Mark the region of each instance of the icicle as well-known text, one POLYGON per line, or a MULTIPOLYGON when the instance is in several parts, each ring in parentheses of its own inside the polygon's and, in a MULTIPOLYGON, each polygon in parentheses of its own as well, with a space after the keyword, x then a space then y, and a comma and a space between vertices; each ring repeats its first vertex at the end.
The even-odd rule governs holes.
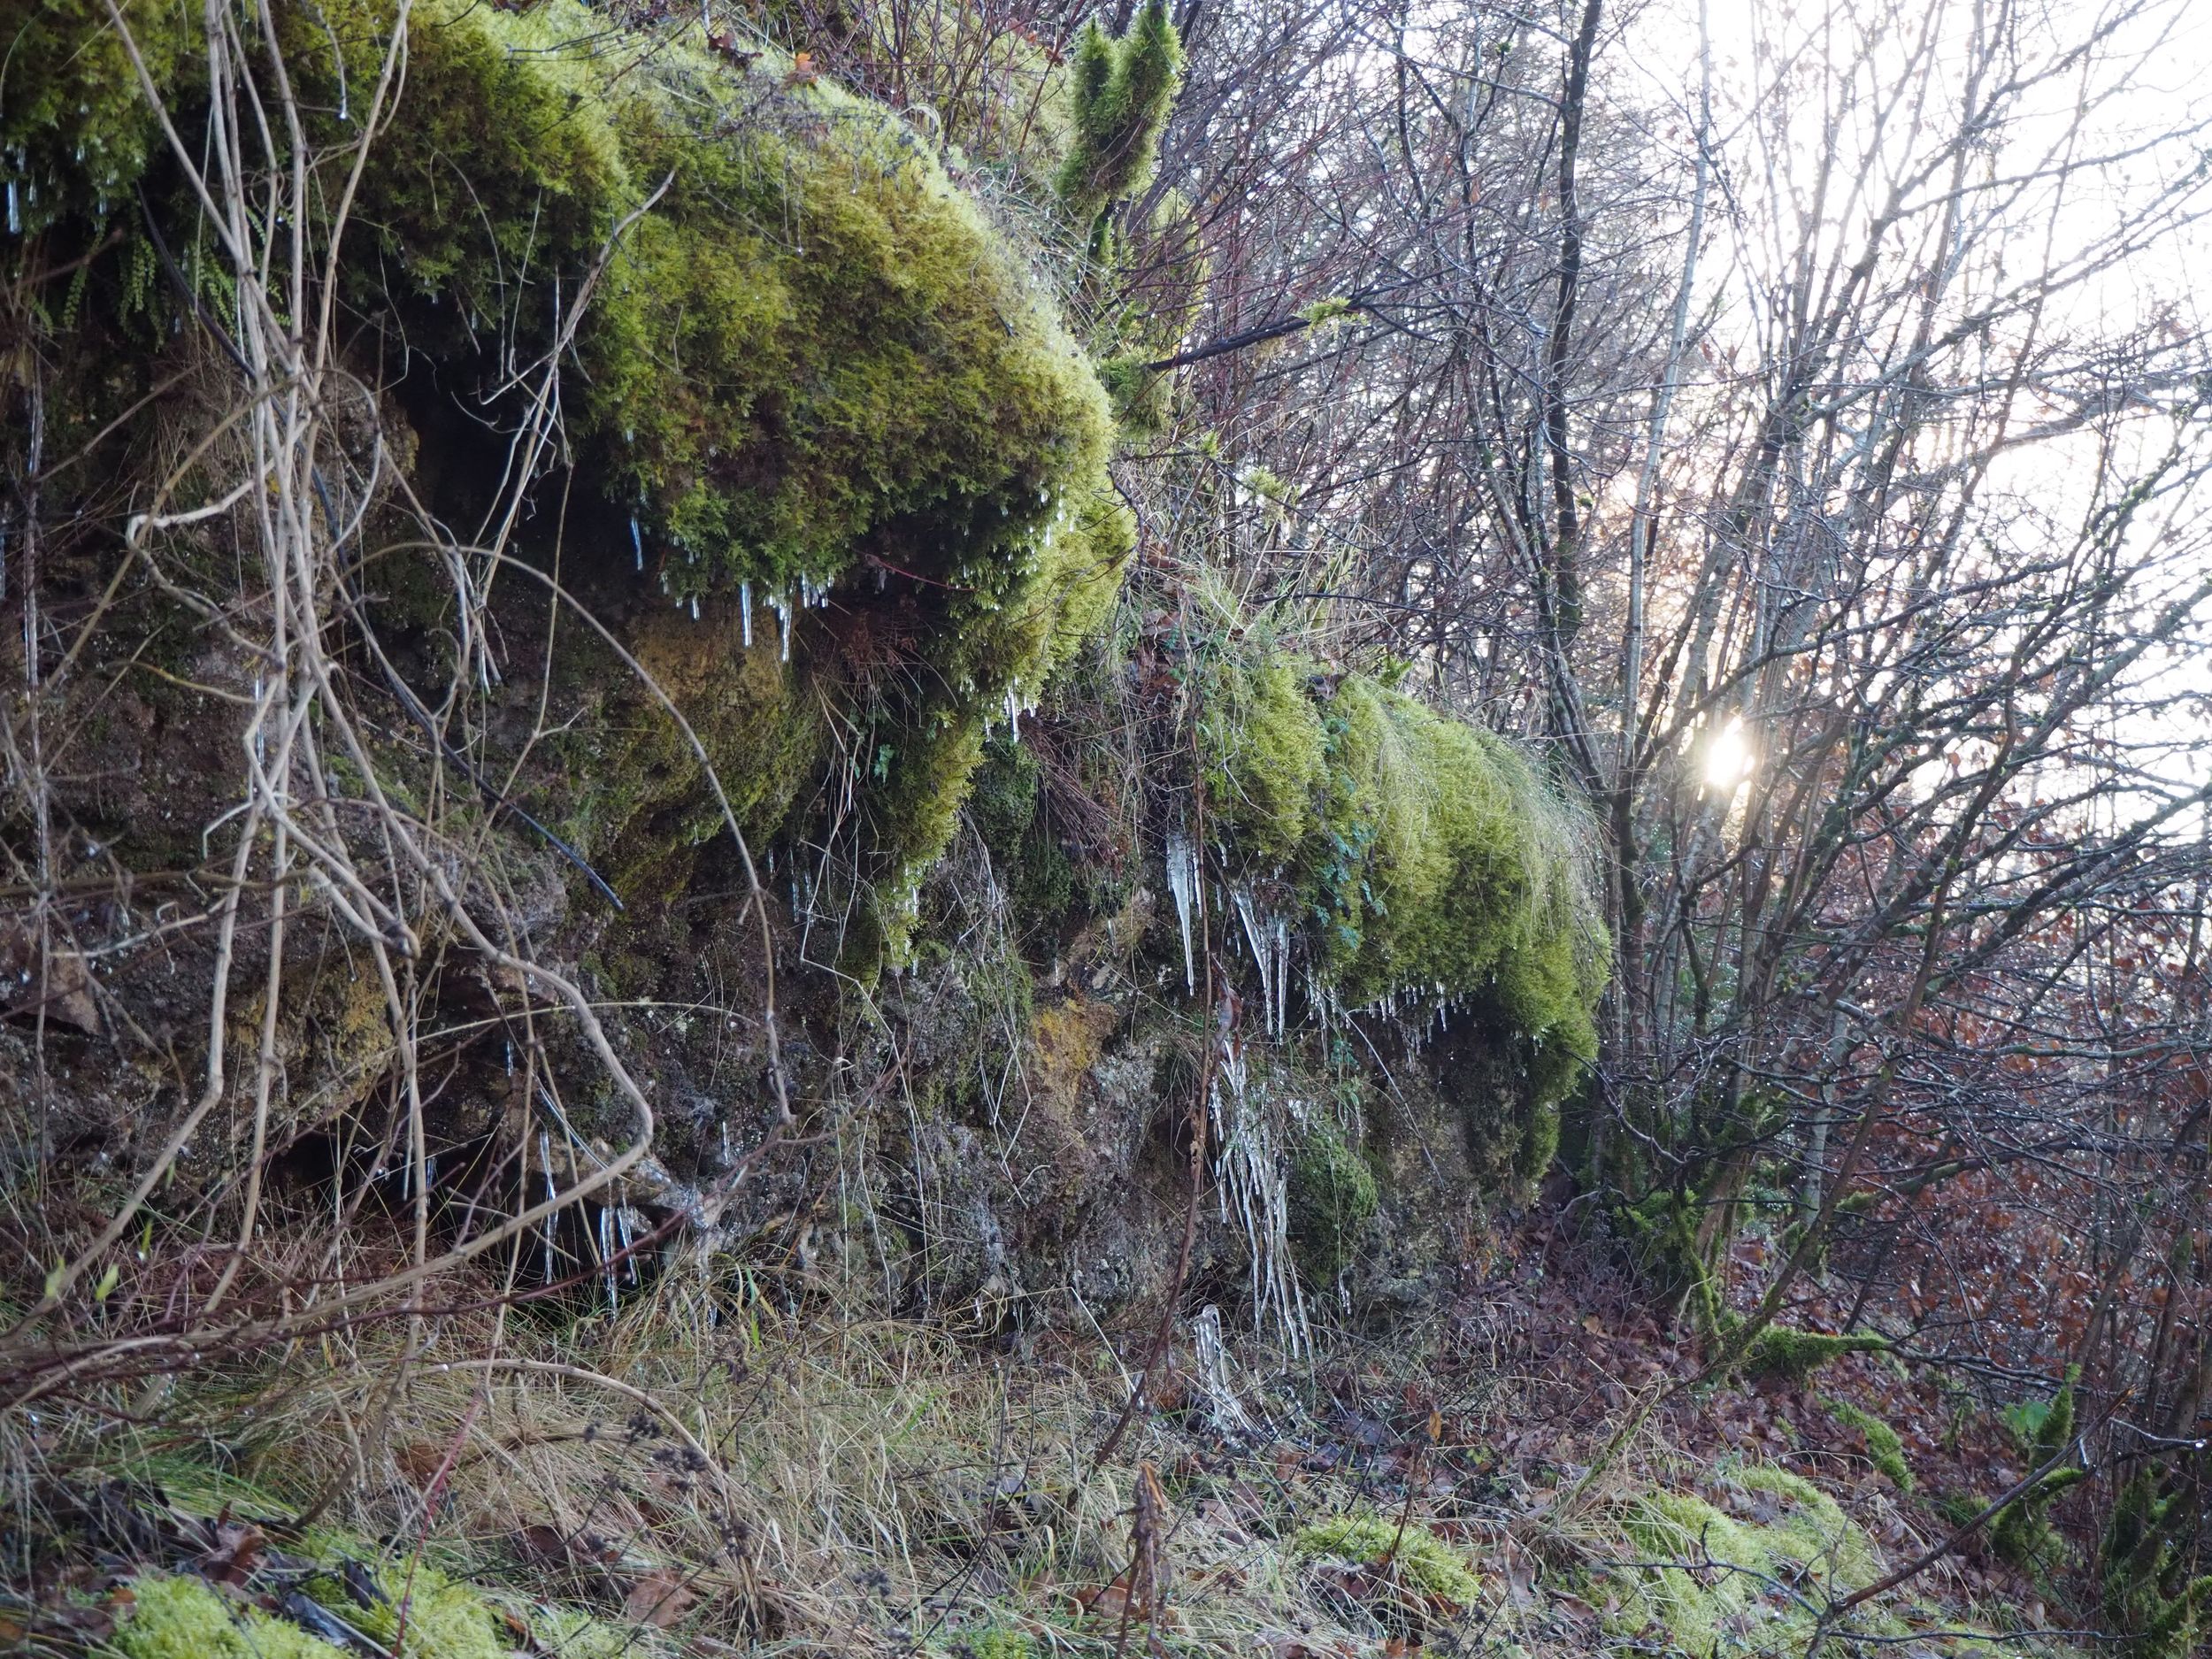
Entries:
POLYGON ((634 514, 628 522, 633 539, 636 572, 642 572, 644 566, 641 526, 637 518, 634 514))
POLYGON ((752 642, 752 596, 749 580, 740 582, 741 644, 749 649, 752 642))
POLYGON ((504 1065, 506 1077, 512 1079, 514 1066, 514 1056, 512 1041, 509 1040, 504 1046, 504 1065))
POLYGON ((700 603, 698 595, 695 592, 690 597, 690 618, 695 624, 700 618, 700 603))
POLYGON ((1271 928, 1263 927, 1248 888, 1240 886, 1233 890, 1233 907, 1240 920, 1261 981, 1263 1002, 1262 1033, 1272 1036, 1276 1028, 1277 987, 1274 977, 1271 942, 1271 928))
POLYGON ((7 184, 7 221, 9 233, 12 235, 19 234, 21 227, 17 180, 12 178, 7 184))
POLYGON ((1279 916, 1275 920, 1272 941, 1276 956, 1275 976, 1276 994, 1273 1005, 1276 1021, 1275 1035, 1279 1039, 1286 1035, 1288 977, 1290 967, 1290 942, 1286 922, 1279 916))
POLYGON ((618 1310, 618 1302, 613 1240, 613 1209, 603 1207, 598 1212, 597 1220, 598 1250, 610 1314, 618 1310))
MULTIPOLYGON (((548 1212, 541 1224, 543 1282, 550 1286, 556 1279, 555 1244, 556 1214, 548 1212)), ((552 1168, 549 1132, 541 1128, 539 1138, 539 1155, 548 1202, 553 1201, 557 1195, 552 1168)))
POLYGON ((1178 914, 1186 972, 1187 994, 1194 994, 1195 982, 1192 926, 1193 906, 1197 895, 1199 869, 1196 852, 1187 834, 1179 830, 1169 833, 1165 852, 1167 877, 1178 914))
POLYGON ((641 1283, 635 1254, 633 1213, 626 1204, 615 1211, 617 1228, 625 1266, 625 1282, 634 1287, 641 1283))

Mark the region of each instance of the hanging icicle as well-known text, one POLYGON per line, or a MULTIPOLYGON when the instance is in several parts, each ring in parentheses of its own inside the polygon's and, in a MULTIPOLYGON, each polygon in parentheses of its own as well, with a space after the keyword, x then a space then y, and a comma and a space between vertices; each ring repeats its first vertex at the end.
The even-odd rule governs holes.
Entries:
POLYGON ((1198 895, 1199 870, 1196 850, 1187 835, 1179 830, 1169 833, 1165 851, 1166 875, 1178 914, 1186 972, 1187 994, 1195 994, 1195 981, 1193 933, 1193 915, 1198 895))

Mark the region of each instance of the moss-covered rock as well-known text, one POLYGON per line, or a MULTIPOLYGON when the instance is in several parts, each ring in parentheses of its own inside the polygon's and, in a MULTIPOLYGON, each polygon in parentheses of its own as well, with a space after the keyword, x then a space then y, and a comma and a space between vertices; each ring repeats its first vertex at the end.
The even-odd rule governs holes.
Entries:
MULTIPOLYGON (((1241 850, 1262 867, 1281 866, 1304 914, 1310 953, 1354 1005, 1400 992, 1463 1003, 1525 1048, 1531 1094, 1541 1108, 1555 1104, 1597 1049, 1594 1010, 1602 987, 1607 942, 1584 868, 1585 826, 1572 808, 1509 740, 1440 713, 1366 675, 1326 676, 1312 664, 1248 653, 1207 667, 1198 728, 1210 796, 1241 850)), ((1525 1173, 1539 1173, 1555 1147, 1556 1120, 1540 1115, 1517 1161, 1525 1173)))
MULTIPOLYGON (((370 144, 337 267, 350 334, 376 375, 403 374, 408 408, 464 409, 464 426, 499 441, 545 415, 557 367, 563 459, 629 526, 582 557, 627 580, 616 612, 727 602, 757 611, 753 653, 699 636, 677 653, 677 678, 728 677, 693 718, 751 828, 772 823, 833 760, 851 772, 840 864, 860 897, 849 956, 898 949, 920 876, 945 848, 988 722, 1035 696, 1116 592, 1133 533, 1102 472, 1116 429, 1102 388, 1016 234, 987 215, 904 121, 769 52, 717 52, 695 25, 650 24, 572 0, 512 9, 425 0, 410 9, 401 99, 370 144), (865 753, 832 752, 831 733, 864 727, 865 753)), ((144 188, 192 270, 194 196, 149 145, 150 119, 104 7, 38 7, 13 30, 0 96, 12 200, 96 233, 109 200, 144 188)), ((676 873, 645 849, 615 845, 633 831, 692 834, 711 815, 683 747, 644 699, 573 737, 595 751, 573 826, 595 856, 635 868, 634 893, 676 873)), ((272 9, 326 204, 343 196, 398 12, 390 0, 333 0, 272 9)), ((151 73, 184 132, 196 132, 205 97, 190 10, 152 0, 127 8, 151 73)), ((476 514, 498 475, 436 458, 476 514)), ((70 419, 70 388, 56 387, 57 419, 70 419)))

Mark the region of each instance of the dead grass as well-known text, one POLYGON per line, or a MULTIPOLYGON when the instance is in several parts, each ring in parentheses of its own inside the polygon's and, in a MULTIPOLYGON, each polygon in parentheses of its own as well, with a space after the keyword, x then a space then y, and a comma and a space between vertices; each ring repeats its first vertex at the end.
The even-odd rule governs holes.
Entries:
MULTIPOLYGON (((595 1299, 436 1317, 414 1345, 403 1321, 292 1342, 188 1383, 96 1386, 5 1425, 6 1480, 48 1517, 47 1555, 66 1555, 70 1504, 119 1481, 188 1512, 269 1517, 276 1534, 401 1565, 414 1558, 494 1592, 588 1609, 672 1651, 934 1655, 1267 1654, 1269 1659, 1367 1659, 1419 1647, 1538 1655, 1671 1651, 1646 1590, 1662 1573, 1633 1523, 1656 1495, 1762 1526, 1760 1468, 1806 1473, 1846 1507, 1855 1542, 1895 1559, 1926 1535, 1917 1510, 1815 1448, 1758 1445, 1723 1455, 1678 1438, 1737 1399, 1662 1419, 1571 1516, 1548 1513, 1635 1396, 1667 1367, 1665 1344, 1576 1313, 1554 1280, 1515 1278, 1528 1257, 1380 1341, 1339 1331, 1297 1366, 1257 1341, 1231 1342, 1228 1402, 1180 1346, 1157 1400, 1103 1468, 1090 1465, 1124 1399, 1125 1377, 1109 1345, 1089 1329, 1045 1330, 980 1344, 870 1311, 860 1292, 783 1302, 738 1263, 692 1261, 610 1311, 595 1299), (1482 1588, 1467 1606, 1428 1594, 1392 1555, 1351 1560, 1299 1545, 1300 1530, 1363 1515, 1404 1526, 1466 1564, 1482 1588), (1134 1495, 1149 1471, 1164 1497, 1156 1588, 1133 1573, 1134 1495), (1258 1432, 1226 1432, 1240 1413, 1258 1432)), ((1747 1582, 1716 1539, 1667 1582, 1739 1584, 1717 1623, 1719 1654, 1783 1653, 1803 1624, 1785 1616, 1809 1586, 1747 1582)), ((1970 1625, 1957 1576, 1932 1575, 1866 1628, 1887 1638, 1970 1625)), ((459 1278, 438 1281, 447 1306, 471 1301, 459 1278)))

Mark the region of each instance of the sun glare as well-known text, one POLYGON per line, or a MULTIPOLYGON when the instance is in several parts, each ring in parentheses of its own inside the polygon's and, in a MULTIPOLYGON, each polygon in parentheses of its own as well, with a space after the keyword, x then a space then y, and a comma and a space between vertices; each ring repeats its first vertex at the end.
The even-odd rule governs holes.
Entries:
POLYGON ((1755 759, 1746 736, 1740 717, 1733 717, 1705 741, 1703 772, 1707 787, 1718 791, 1732 792, 1748 777, 1755 759))

